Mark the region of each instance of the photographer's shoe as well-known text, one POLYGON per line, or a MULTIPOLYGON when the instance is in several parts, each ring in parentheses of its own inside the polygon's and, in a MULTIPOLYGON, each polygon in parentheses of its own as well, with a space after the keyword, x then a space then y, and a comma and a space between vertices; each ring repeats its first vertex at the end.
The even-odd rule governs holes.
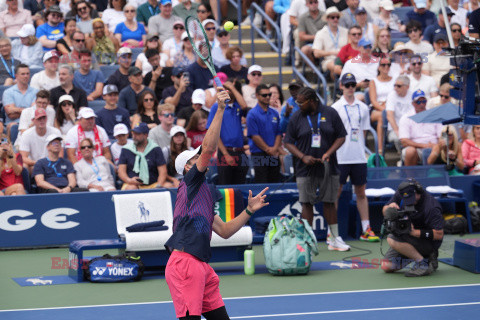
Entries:
POLYGON ((379 237, 375 235, 375 233, 370 229, 372 228, 368 228, 360 237, 360 240, 364 241, 373 242, 378 242, 380 241, 379 237))
POLYGON ((333 237, 330 239, 330 243, 328 246, 328 250, 344 251, 348 251, 350 250, 350 246, 345 243, 341 237, 333 237))
POLYGON ((406 278, 407 277, 416 277, 425 276, 429 275, 434 272, 433 266, 424 259, 420 262, 415 262, 411 269, 405 273, 406 278))
POLYGON ((436 250, 433 251, 428 257, 429 264, 432 266, 434 272, 435 271, 438 269, 438 251, 436 250))

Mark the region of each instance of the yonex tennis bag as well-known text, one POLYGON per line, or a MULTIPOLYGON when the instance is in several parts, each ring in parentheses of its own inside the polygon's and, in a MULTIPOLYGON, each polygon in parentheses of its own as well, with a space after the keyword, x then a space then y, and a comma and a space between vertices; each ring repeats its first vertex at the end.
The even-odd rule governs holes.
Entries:
POLYGON ((317 243, 316 238, 309 224, 305 219, 301 219, 291 216, 280 216, 272 219, 265 234, 263 247, 265 256, 266 266, 269 272, 275 275, 286 275, 307 274, 310 270, 312 259, 312 253, 318 255, 317 243))
POLYGON ((84 270, 85 278, 92 282, 112 282, 137 281, 142 278, 144 271, 144 266, 139 257, 134 257, 123 255, 112 256, 106 253, 104 256, 95 258, 88 262, 84 270))

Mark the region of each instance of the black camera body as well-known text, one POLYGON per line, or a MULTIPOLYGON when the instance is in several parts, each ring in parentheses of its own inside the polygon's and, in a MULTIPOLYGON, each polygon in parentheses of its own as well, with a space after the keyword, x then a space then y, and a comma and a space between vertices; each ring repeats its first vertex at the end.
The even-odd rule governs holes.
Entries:
POLYGON ((384 233, 389 234, 391 233, 397 236, 400 236, 410 234, 411 230, 411 224, 410 215, 416 213, 416 212, 413 208, 409 208, 404 210, 398 210, 394 208, 389 208, 385 215, 384 224, 383 229, 384 227, 384 233))

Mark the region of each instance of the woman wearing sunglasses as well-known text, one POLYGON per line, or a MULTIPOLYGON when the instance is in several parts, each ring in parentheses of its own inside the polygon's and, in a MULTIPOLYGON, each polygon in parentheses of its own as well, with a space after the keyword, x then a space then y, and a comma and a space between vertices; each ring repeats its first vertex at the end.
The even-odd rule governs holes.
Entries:
POLYGON ((76 19, 78 29, 84 33, 89 34, 93 32, 92 22, 94 18, 98 18, 98 14, 92 7, 90 3, 84 0, 80 0, 82 1, 76 2, 72 10, 72 17, 76 19))
POLYGON ((443 127, 441 137, 436 145, 432 149, 427 161, 427 164, 431 165, 438 164, 450 164, 447 168, 448 174, 452 176, 460 175, 464 175, 461 173, 464 169, 464 162, 462 152, 461 144, 459 141, 457 131, 453 125, 448 125, 443 127))
POLYGON ((161 123, 160 122, 156 109, 158 105, 158 101, 152 92, 148 91, 144 91, 139 97, 138 102, 138 106, 137 113, 133 115, 132 122, 132 129, 142 122, 146 123, 150 129, 152 129, 161 123))
POLYGON ((115 36, 122 46, 131 48, 135 48, 142 47, 146 41, 147 34, 144 24, 139 23, 135 20, 136 14, 136 10, 134 6, 127 4, 124 8, 124 12, 126 19, 124 22, 119 23, 116 27, 114 32, 115 36))

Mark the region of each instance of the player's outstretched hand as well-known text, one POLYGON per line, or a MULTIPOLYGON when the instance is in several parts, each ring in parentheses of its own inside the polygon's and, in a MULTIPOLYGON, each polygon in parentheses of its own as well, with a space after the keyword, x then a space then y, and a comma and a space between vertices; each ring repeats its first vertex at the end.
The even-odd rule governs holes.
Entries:
POLYGON ((252 192, 253 191, 249 190, 248 202, 247 209, 251 212, 253 213, 268 205, 269 205, 269 203, 265 201, 266 196, 265 194, 269 187, 267 187, 264 189, 258 194, 254 197, 252 197, 252 192))
POLYGON ((217 99, 219 108, 225 108, 226 104, 226 102, 225 101, 230 99, 229 93, 225 89, 221 87, 217 87, 217 99))

